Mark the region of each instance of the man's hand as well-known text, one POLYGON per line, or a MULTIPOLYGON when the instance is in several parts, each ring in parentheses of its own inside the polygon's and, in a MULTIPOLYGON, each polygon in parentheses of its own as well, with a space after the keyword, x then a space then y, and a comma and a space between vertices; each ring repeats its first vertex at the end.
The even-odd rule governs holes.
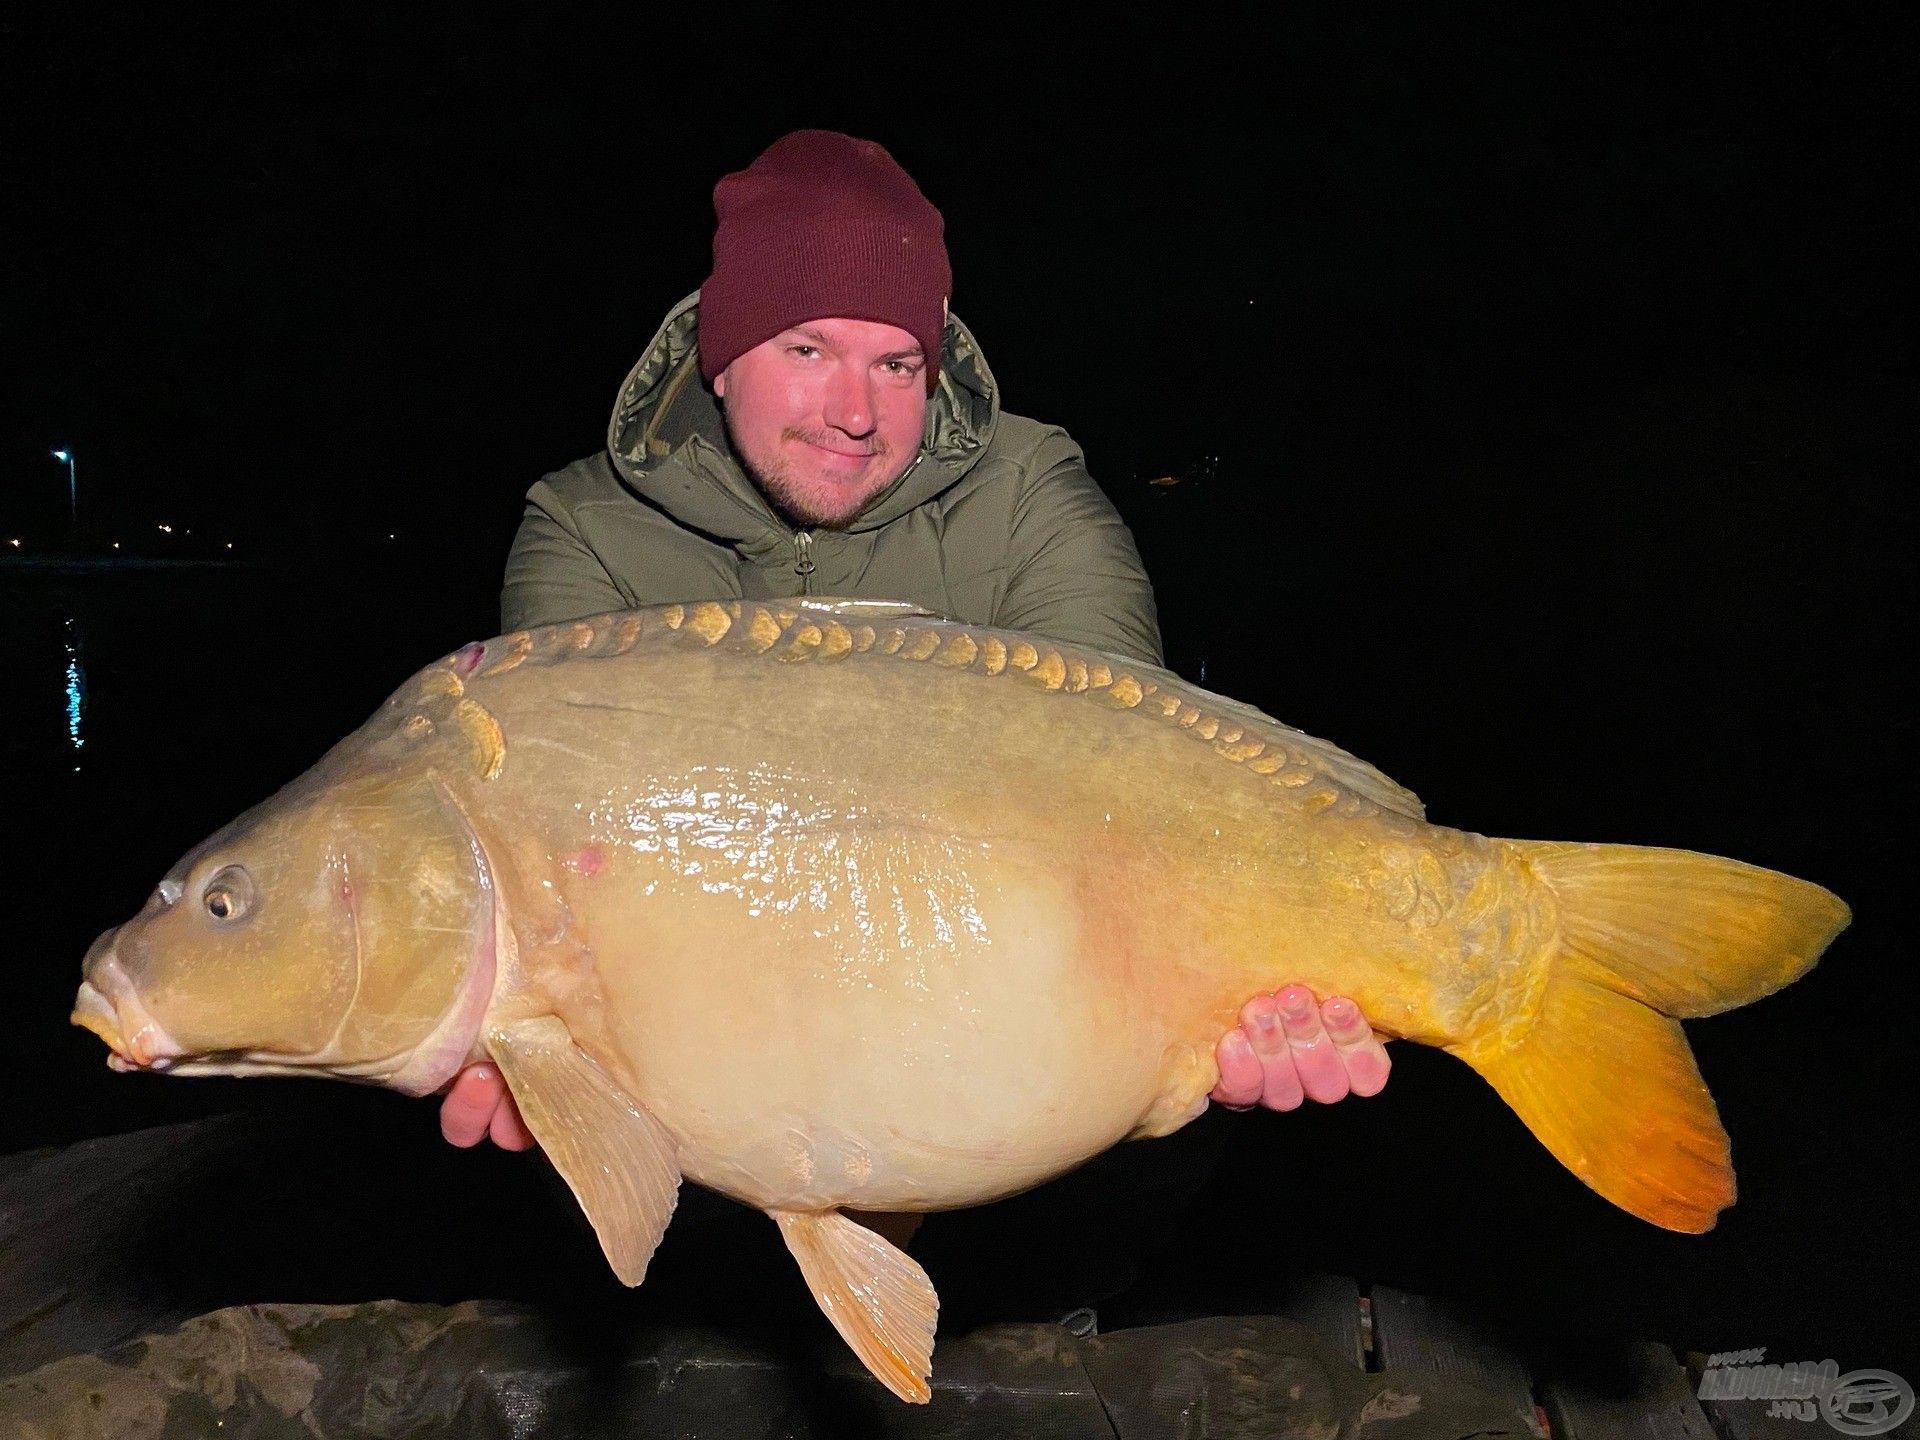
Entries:
POLYGON ((1248 1109, 1257 1103, 1278 1111, 1298 1108, 1307 1097, 1324 1104, 1352 1095, 1375 1095, 1386 1083, 1391 1061, 1354 1001, 1338 995, 1317 1006, 1312 992, 1302 985, 1291 985, 1273 994, 1256 996, 1243 1007, 1239 1025, 1224 1036, 1215 1049, 1221 1079, 1209 1098, 1231 1109, 1248 1109))
POLYGON ((467 1149, 489 1135, 503 1150, 522 1151, 535 1146, 535 1139, 526 1126, 497 1066, 482 1062, 465 1067, 441 1092, 446 1096, 441 1108, 441 1127, 444 1138, 453 1145, 467 1149))

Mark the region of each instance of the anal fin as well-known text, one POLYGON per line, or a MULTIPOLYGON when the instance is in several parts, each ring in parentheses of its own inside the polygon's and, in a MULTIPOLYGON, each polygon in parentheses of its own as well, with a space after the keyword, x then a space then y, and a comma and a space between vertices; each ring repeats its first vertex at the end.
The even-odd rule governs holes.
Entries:
POLYGON ((912 1258, 880 1236, 835 1211, 772 1211, 768 1212, 777 1223, 821 1309, 871 1373, 895 1395, 911 1403, 927 1403, 932 1396, 929 1381, 939 1299, 925 1271, 912 1258))
POLYGON ((527 1124, 584 1209, 618 1278, 629 1287, 639 1285, 675 1209, 681 1175, 671 1135, 578 1046, 562 1020, 546 1016, 490 1029, 486 1041, 527 1124))

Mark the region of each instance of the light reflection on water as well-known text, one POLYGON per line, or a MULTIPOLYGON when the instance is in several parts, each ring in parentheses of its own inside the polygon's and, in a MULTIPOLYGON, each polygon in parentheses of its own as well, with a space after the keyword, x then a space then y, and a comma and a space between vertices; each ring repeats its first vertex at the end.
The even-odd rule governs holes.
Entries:
POLYGON ((71 820, 97 802, 121 810, 134 801, 172 815, 183 800, 200 824, 202 801, 245 807, 284 783, 360 722, 414 669, 486 630, 485 605, 462 593, 424 602, 385 574, 359 575, 328 594, 325 613, 315 613, 311 576, 287 569, 109 570, 78 575, 11 570, 0 564, 0 632, 9 647, 0 671, 0 765, 21 804, 31 801, 71 820), (309 653, 318 636, 338 638, 340 650, 324 667, 263 665, 258 657, 309 653), (216 764, 225 783, 214 786, 207 767, 216 764))
POLYGON ((77 618, 70 615, 64 618, 65 680, 64 688, 68 739, 73 761, 72 769, 75 774, 80 772, 80 753, 86 743, 83 730, 87 693, 83 635, 77 618))

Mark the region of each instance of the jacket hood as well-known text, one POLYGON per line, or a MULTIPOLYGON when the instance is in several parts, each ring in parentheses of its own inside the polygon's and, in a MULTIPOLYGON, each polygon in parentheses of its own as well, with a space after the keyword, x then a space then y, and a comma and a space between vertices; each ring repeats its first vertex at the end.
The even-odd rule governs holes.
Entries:
MULTIPOLYGON (((672 309, 621 387, 608 428, 608 452, 624 484, 680 522, 709 536, 753 548, 790 533, 735 458, 718 402, 698 372, 698 294, 694 292, 672 309)), ((997 385, 969 330, 950 314, 944 334, 941 373, 929 401, 920 454, 900 479, 871 500, 846 529, 857 532, 879 528, 926 503, 959 481, 986 451, 1000 415, 997 385)))

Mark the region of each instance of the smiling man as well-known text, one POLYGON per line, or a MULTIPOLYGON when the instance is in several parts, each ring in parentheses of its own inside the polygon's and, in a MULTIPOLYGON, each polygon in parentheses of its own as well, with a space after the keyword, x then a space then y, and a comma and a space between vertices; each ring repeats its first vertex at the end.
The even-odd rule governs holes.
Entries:
POLYGON ((728 432, 737 455, 776 511, 796 526, 844 530, 872 499, 895 482, 918 454, 925 412, 924 381, 929 365, 920 341, 896 326, 866 320, 826 318, 793 327, 745 352, 713 380, 714 395, 725 404, 729 383, 760 402, 727 406, 728 432))
MULTIPOLYGON (((972 334, 947 309, 952 286, 941 215, 880 145, 830 131, 791 133, 716 187, 712 273, 699 292, 675 306, 620 390, 603 450, 534 485, 506 567, 501 619, 512 630, 614 610, 697 598, 823 595, 905 600, 968 622, 1024 630, 1155 665, 1163 663, 1151 589, 1129 533, 1064 430, 1003 411, 998 387, 972 334)), ((1281 1109, 1379 1090, 1388 1058, 1353 1002, 1292 987, 1250 999, 1238 1027, 1220 1040, 1218 1102, 1281 1109)), ((468 1069, 443 1102, 443 1131, 452 1143, 532 1144, 491 1065, 468 1069)))

